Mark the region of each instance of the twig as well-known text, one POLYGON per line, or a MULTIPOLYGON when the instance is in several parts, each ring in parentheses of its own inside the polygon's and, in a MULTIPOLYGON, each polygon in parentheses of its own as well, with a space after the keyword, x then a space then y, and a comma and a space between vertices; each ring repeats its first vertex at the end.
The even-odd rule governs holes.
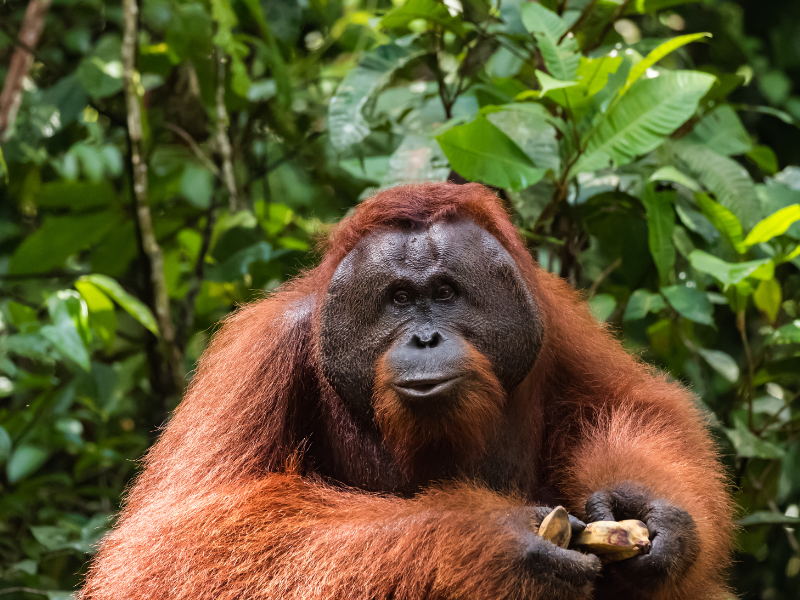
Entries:
POLYGON ((216 140, 221 162, 221 167, 223 181, 228 191, 229 199, 229 209, 231 213, 237 212, 243 208, 240 204, 237 192, 232 160, 232 148, 227 134, 228 116, 225 104, 225 62, 222 50, 218 48, 217 53, 218 77, 216 95, 216 103, 217 121, 216 140))
POLYGON ((188 341, 189 334, 194 323, 196 299, 202 286, 205 268, 205 260, 209 250, 216 221, 216 203, 212 200, 206 216, 206 223, 202 234, 201 245, 195 264, 193 275, 183 301, 182 319, 178 322, 178 331, 176 337, 178 344, 184 349, 188 341))
POLYGON ((147 165, 144 159, 144 145, 140 102, 138 74, 135 69, 136 47, 139 9, 136 0, 123 0, 124 35, 121 52, 123 65, 123 78, 127 111, 127 126, 130 143, 130 156, 135 215, 143 250, 148 262, 150 273, 150 284, 155 315, 159 328, 161 353, 169 368, 177 392, 182 391, 184 383, 183 359, 175 343, 175 333, 171 317, 170 303, 164 270, 162 250, 158 244, 153 227, 152 217, 147 200, 147 165))
POLYGON ((164 126, 172 131, 187 143, 187 144, 192 151, 204 165, 215 177, 219 177, 219 170, 212 160, 208 157, 190 134, 184 129, 174 123, 166 122, 165 121, 164 126))
POLYGON ((617 268, 621 265, 622 261, 621 257, 619 257, 609 265, 594 281, 590 287, 588 291, 588 297, 591 298, 593 297, 601 282, 606 278, 617 268))
POLYGON ((6 133, 14 122, 22 100, 23 82, 28 75, 34 59, 32 51, 38 43, 44 24, 46 14, 52 0, 30 0, 24 16, 18 38, 19 42, 13 54, 0 96, 0 142, 4 140, 6 133))
POLYGON ((746 330, 745 311, 742 310, 737 313, 736 325, 741 337, 747 362, 748 370, 748 378, 745 391, 748 404, 748 426, 751 432, 754 432, 753 411, 753 406, 754 396, 753 392, 754 370, 754 364, 746 330))

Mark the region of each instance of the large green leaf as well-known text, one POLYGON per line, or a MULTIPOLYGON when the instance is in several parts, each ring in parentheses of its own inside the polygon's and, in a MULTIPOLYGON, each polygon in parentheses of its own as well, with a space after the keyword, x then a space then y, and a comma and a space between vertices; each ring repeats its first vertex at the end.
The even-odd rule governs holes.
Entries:
POLYGON ((726 379, 732 383, 736 383, 740 375, 740 370, 735 360, 727 353, 717 350, 701 348, 697 348, 697 351, 709 365, 726 379))
POLYGON ((505 134, 527 154, 535 166, 544 169, 551 169, 557 174, 560 168, 559 149, 555 127, 551 124, 552 116, 541 104, 531 103, 515 103, 501 106, 502 110, 486 114, 488 120, 505 134))
POLYGON ((413 21, 421 19, 438 24, 458 34, 463 34, 463 26, 460 19, 451 15, 445 4, 436 0, 408 0, 402 5, 391 10, 381 19, 381 26, 388 29, 405 28, 413 21))
POLYGON ((737 520, 736 524, 740 526, 761 525, 769 524, 770 525, 784 525, 788 526, 795 525, 800 525, 800 518, 796 517, 791 517, 779 512, 763 511, 756 511, 742 518, 737 520))
POLYGON ((725 432, 736 450, 737 456, 741 457, 745 457, 769 459, 779 459, 784 456, 785 450, 774 444, 761 439, 748 429, 747 425, 736 419, 734 429, 725 429, 725 432))
POLYGON ((721 105, 702 119, 686 138, 691 141, 706 146, 718 154, 727 155, 743 154, 749 151, 752 147, 749 135, 742 124, 738 116, 732 107, 728 105, 721 105))
POLYGON ((705 325, 714 326, 713 313, 713 308, 706 294, 696 288, 680 285, 676 285, 660 289, 662 293, 672 307, 682 316, 692 321, 705 325))
POLYGON ((81 277, 78 281, 87 281, 98 287, 116 302, 127 312, 146 328, 154 334, 158 336, 158 326, 154 316, 148 307, 142 302, 124 290, 118 282, 108 276, 97 274, 93 274, 81 277))
POLYGON ((577 42, 573 36, 567 33, 568 25, 558 15, 539 4, 531 2, 524 5, 521 12, 523 23, 528 31, 534 34, 546 66, 551 75, 555 78, 564 81, 574 80, 580 58, 577 42))
POLYGON ((13 453, 8 461, 6 468, 7 477, 10 483, 15 483, 27 477, 39 469, 46 461, 48 457, 47 451, 40 447, 32 445, 20 445, 13 453))
POLYGON ((714 194, 718 202, 733 213, 745 229, 751 228, 761 217, 760 203, 757 196, 755 186, 748 172, 737 162, 729 157, 718 154, 706 146, 683 140, 670 143, 670 147, 685 166, 708 190, 714 194))
POLYGON ((650 250, 659 273, 662 286, 668 284, 674 268, 676 255, 672 237, 675 226, 675 212, 673 206, 675 192, 656 192, 654 184, 648 184, 644 190, 642 201, 645 207, 647 216, 650 250))
POLYGON ((437 138, 442 150, 447 157, 453 169, 468 180, 479 181, 502 188, 518 191, 534 184, 542 178, 545 171, 534 166, 530 158, 506 135, 484 117, 481 116, 469 123, 451 128, 437 138))
POLYGON ((639 80, 608 112, 597 127, 590 132, 585 140, 586 150, 572 172, 591 171, 613 165, 619 166, 629 163, 637 156, 655 149, 670 134, 694 114, 700 99, 714 83, 714 77, 703 73, 687 71, 662 72, 658 77, 639 80))
POLYGON ((62 266, 68 257, 98 242, 116 225, 124 219, 123 215, 115 210, 81 215, 61 217, 47 217, 40 228, 25 238, 12 255, 9 267, 10 274, 24 274, 45 273, 55 268, 62 266))
POLYGON ((695 250, 688 256, 692 267, 701 272, 710 274, 726 286, 738 284, 748 277, 767 278, 772 277, 771 258, 763 259, 738 263, 729 263, 701 250, 695 250))
POLYGON ((344 150, 364 140, 370 132, 369 126, 362 112, 369 99, 380 89, 388 83, 395 71, 422 54, 423 50, 410 45, 410 39, 404 39, 397 42, 380 46, 367 53, 357 67, 348 72, 330 102, 328 110, 328 131, 332 145, 340 151, 344 150))
POLYGON ((631 68, 621 93, 624 93, 652 67, 662 59, 679 48, 689 43, 705 37, 711 37, 711 33, 699 33, 680 36, 671 39, 661 44, 654 49, 643 59, 631 68))

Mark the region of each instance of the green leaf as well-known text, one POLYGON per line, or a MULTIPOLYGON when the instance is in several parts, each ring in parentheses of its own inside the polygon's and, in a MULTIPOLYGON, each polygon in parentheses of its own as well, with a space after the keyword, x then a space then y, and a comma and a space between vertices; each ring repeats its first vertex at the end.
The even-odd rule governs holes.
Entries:
POLYGON ((763 145, 756 145, 746 152, 746 156, 755 163, 758 168, 766 175, 774 175, 778 170, 779 166, 777 157, 775 153, 769 146, 763 145))
POLYGON ((267 242, 262 241, 247 247, 237 252, 228 258, 222 263, 209 270, 207 277, 208 281, 234 281, 249 273, 252 263, 257 262, 262 262, 267 263, 273 258, 282 254, 282 252, 273 252, 272 246, 267 242))
POLYGON ((589 306, 592 313, 596 320, 601 323, 606 322, 616 308, 617 302, 613 295, 609 294, 599 294, 589 300, 589 306))
POLYGON ((756 224, 746 237, 742 245, 742 252, 756 244, 767 242, 777 236, 785 233, 795 222, 800 221, 800 204, 795 204, 777 211, 756 224))
POLYGON ((785 453, 783 449, 771 443, 761 439, 751 432, 744 423, 737 419, 735 421, 735 429, 725 429, 726 434, 735 448, 738 457, 744 457, 770 459, 781 459, 785 453))
POLYGON ((711 33, 698 33, 675 37, 661 44, 655 48, 642 60, 632 67, 629 73, 621 94, 623 94, 652 67, 662 59, 679 48, 687 44, 705 37, 712 37, 711 33))
POLYGON ((555 13, 538 4, 530 2, 524 5, 521 12, 523 24, 529 32, 533 33, 549 73, 555 78, 564 81, 574 81, 580 58, 577 42, 571 34, 567 34, 559 44, 559 41, 568 29, 567 24, 555 13))
POLYGON ((736 216, 729 210, 703 193, 695 193, 695 200, 703 215, 711 222, 715 229, 725 236, 735 248, 740 247, 743 241, 743 236, 742 227, 736 216))
POLYGON ((422 19, 441 25, 457 34, 464 34, 463 27, 460 19, 452 16, 444 4, 435 0, 407 0, 404 4, 391 10, 382 18, 380 23, 382 27, 389 29, 406 28, 413 20, 422 19))
POLYGON ((331 143, 336 149, 343 151, 366 138, 371 130, 362 112, 369 99, 389 82, 394 73, 415 58, 423 54, 423 50, 409 45, 409 39, 403 39, 404 45, 393 43, 380 46, 366 53, 359 65, 348 72, 330 102, 328 110, 328 127, 331 143))
POLYGON ((99 242, 112 228, 124 220, 124 215, 115 211, 105 211, 94 213, 62 217, 46 217, 41 227, 25 238, 12 255, 9 267, 9 274, 26 274, 45 273, 63 265, 68 257, 99 242))
POLYGON ((454 170, 466 179, 516 191, 529 187, 542 179, 545 170, 536 168, 528 156, 506 135, 485 118, 480 116, 471 122, 452 128, 436 138, 454 170))
POLYGON ((772 262, 770 258, 738 263, 729 263, 701 250, 695 250, 688 256, 692 267, 701 272, 710 274, 726 286, 738 284, 748 277, 755 276, 763 276, 772 271, 768 267, 772 262))
POLYGON ((663 309, 666 305, 663 297, 659 294, 653 294, 645 289, 637 289, 631 294, 623 316, 623 322, 638 320, 643 318, 651 312, 657 312, 663 309))
POLYGON ((800 318, 791 323, 781 326, 774 334, 771 343, 786 344, 800 344, 800 318))
POLYGON ((546 109, 540 104, 529 103, 519 104, 515 103, 501 106, 502 110, 488 113, 485 117, 512 140, 531 160, 536 167, 543 169, 551 169, 557 174, 560 168, 559 149, 556 130, 551 123, 552 117, 546 109))
POLYGON ((647 215, 649 247, 660 276, 661 285, 668 284, 674 269, 676 254, 672 240, 673 232, 675 228, 675 213, 673 207, 675 192, 656 192, 653 183, 645 186, 642 199, 647 215))
POLYGON ((86 303, 89 311, 90 323, 108 348, 115 338, 117 321, 113 303, 109 297, 99 288, 90 282, 83 280, 79 280, 75 282, 75 287, 79 292, 86 303))
POLYGON ((88 372, 91 368, 91 364, 89 354, 84 342, 75 324, 69 319, 64 319, 53 325, 45 325, 40 330, 41 335, 51 342, 65 360, 76 362, 83 369, 88 372))
POLYGON ((721 351, 701 348, 697 348, 698 353, 712 368, 723 376, 727 380, 732 383, 736 383, 740 375, 740 370, 735 360, 728 354, 721 351))
POLYGON ((556 79, 544 72, 537 69, 535 72, 541 86, 540 97, 555 96, 554 92, 578 86, 580 82, 574 81, 564 81, 556 79))
POLYGON ((752 148, 750 137, 733 108, 728 105, 721 105, 702 119, 693 129, 686 139, 692 142, 703 145, 717 153, 728 156, 746 153, 752 148))
POLYGON ((213 190, 213 174, 205 168, 197 164, 189 163, 185 167, 180 182, 180 189, 181 193, 190 203, 198 208, 205 209, 210 207, 213 190))
POLYGON ((611 163, 617 166, 629 163, 637 156, 655 149, 670 134, 694 114, 700 99, 713 84, 715 78, 706 74, 688 71, 664 72, 655 78, 640 80, 611 108, 596 128, 591 131, 586 140, 586 151, 572 172, 589 171, 607 167, 611 163))
POLYGON ((48 457, 48 452, 38 446, 30 445, 20 445, 12 454, 6 466, 7 477, 10 483, 16 483, 37 471, 46 461, 48 457))
POLYGON ((661 292, 673 308, 682 316, 694 322, 714 327, 713 312, 713 308, 711 303, 706 294, 696 288, 679 285, 661 288, 661 292))
POLYGON ((788 526, 795 525, 800 525, 800 518, 796 517, 791 517, 778 512, 764 511, 756 511, 736 521, 737 526, 766 525, 784 525, 788 526))
POLYGON ((212 41, 231 58, 231 89, 239 96, 246 98, 252 84, 243 61, 248 56, 249 52, 248 46, 237 39, 231 30, 238 25, 238 20, 229 0, 211 0, 212 12, 213 17, 217 24, 217 30, 212 41))
POLYGON ((765 313, 771 322, 775 321, 781 306, 782 298, 782 293, 781 286, 775 278, 762 280, 753 295, 754 304, 760 310, 765 313))
POLYGON ((681 185, 693 191, 698 192, 702 189, 696 181, 677 170, 674 166, 669 165, 660 168, 647 180, 651 182, 658 181, 667 181, 681 185))
POLYGON ((56 208, 68 208, 75 211, 109 205, 116 199, 116 193, 112 185, 107 180, 98 183, 67 181, 57 181, 43 184, 34 198, 35 202, 41 207, 56 208))
POLYGON ((93 274, 81 277, 78 281, 86 281, 91 283, 98 287, 110 297, 121 307, 152 333, 158 336, 158 328, 157 323, 151 311, 146 305, 123 289, 118 282, 108 276, 97 274, 93 274))
POLYGON ((748 172, 736 161, 726 156, 721 155, 702 145, 683 140, 671 142, 670 147, 693 175, 711 192, 715 195, 717 201, 735 215, 744 228, 749 229, 761 218, 760 204, 756 192, 755 186, 748 172))
POLYGON ((6 462, 11 454, 12 446, 12 441, 7 431, 0 425, 0 464, 6 462))

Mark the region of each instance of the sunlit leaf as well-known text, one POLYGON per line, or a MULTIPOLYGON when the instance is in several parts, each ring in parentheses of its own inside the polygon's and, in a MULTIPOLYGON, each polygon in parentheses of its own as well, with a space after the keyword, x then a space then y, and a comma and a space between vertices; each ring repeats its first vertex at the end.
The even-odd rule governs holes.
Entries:
POLYGON ((118 282, 108 276, 97 274, 80 277, 79 281, 87 281, 98 287, 110 297, 121 307, 152 333, 158 336, 158 327, 155 318, 150 310, 146 305, 123 289, 118 282))
POLYGON ((782 298, 782 291, 780 285, 775 278, 761 280, 753 295, 753 299, 756 307, 763 311, 773 323, 776 319, 781 306, 782 298))
POLYGON ((661 44, 654 49, 642 60, 632 67, 629 73, 625 84, 621 92, 623 94, 640 78, 652 67, 662 59, 679 48, 687 44, 705 37, 711 37, 711 33, 698 33, 675 37, 661 44))
POLYGON ((695 200, 703 215, 711 222, 718 232, 722 234, 730 241, 734 248, 740 248, 743 241, 743 236, 742 227, 736 216, 729 210, 703 193, 695 193, 695 200))
POLYGON ((586 152, 573 169, 575 173, 603 168, 613 164, 618 166, 626 164, 639 155, 655 149, 671 133, 693 114, 701 97, 707 92, 714 80, 712 76, 697 72, 675 71, 663 73, 657 77, 638 81, 609 111, 597 127, 592 130, 586 140, 586 152))
POLYGON ((423 19, 441 25, 457 34, 463 34, 463 26, 460 19, 451 15, 444 3, 433 0, 408 0, 400 6, 392 9, 381 20, 381 26, 388 29, 403 28, 416 19, 423 19))
POLYGON ((782 209, 776 212, 757 223, 744 239, 743 248, 746 249, 756 244, 766 242, 777 236, 786 232, 795 222, 800 221, 800 204, 795 204, 782 209))

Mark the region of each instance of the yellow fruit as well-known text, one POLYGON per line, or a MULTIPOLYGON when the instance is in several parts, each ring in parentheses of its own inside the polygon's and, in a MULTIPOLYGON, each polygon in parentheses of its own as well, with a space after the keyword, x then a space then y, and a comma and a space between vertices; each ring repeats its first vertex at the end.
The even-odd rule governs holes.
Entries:
POLYGON ((617 561, 648 553, 651 547, 648 530, 645 524, 637 520, 626 520, 621 522, 602 521, 589 524, 583 532, 572 541, 572 545, 577 548, 598 555, 606 561, 617 561))

